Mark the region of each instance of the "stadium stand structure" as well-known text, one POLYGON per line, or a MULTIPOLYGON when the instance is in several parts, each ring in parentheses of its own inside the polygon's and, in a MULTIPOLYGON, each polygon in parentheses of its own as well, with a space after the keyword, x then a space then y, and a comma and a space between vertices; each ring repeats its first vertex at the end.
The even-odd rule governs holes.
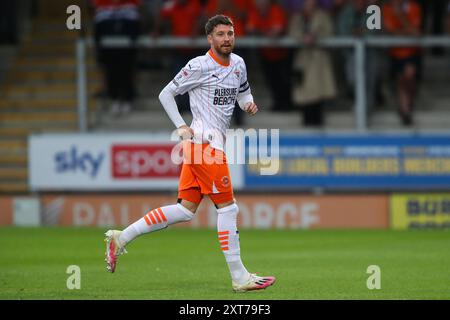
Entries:
MULTIPOLYGON (((9 65, 2 68, 5 72, 0 90, 0 192, 28 192, 27 184, 28 176, 27 141, 29 134, 44 132, 76 132, 78 128, 77 118, 75 41, 79 33, 65 29, 65 10, 57 10, 51 9, 51 12, 45 11, 32 22, 30 30, 24 35, 24 39, 14 50, 2 51, 2 58, 8 57, 9 65)), ((90 72, 90 79, 98 78, 94 67, 90 72)), ((91 93, 95 88, 95 83, 91 80, 91 93)), ((95 63, 88 61, 91 66, 95 63)))
MULTIPOLYGON (((53 14, 37 17, 32 24, 31 31, 14 51, 0 51, 2 63, 11 62, 0 88, 0 193, 10 192, 23 193, 28 192, 27 181, 28 177, 27 140, 29 134, 43 132, 78 132, 75 42, 79 34, 60 27, 65 24, 66 15, 57 17, 53 14)), ((87 65, 88 73, 88 86, 89 129, 93 132, 120 132, 129 131, 150 132, 171 129, 173 125, 163 110, 158 100, 158 93, 171 78, 169 73, 166 69, 142 70, 138 73, 137 85, 138 97, 135 108, 128 116, 116 118, 108 115, 106 101, 100 98, 93 98, 100 87, 101 78, 94 60, 93 49, 89 48, 87 65)), ((450 95, 448 91, 450 58, 446 55, 437 57, 426 54, 424 64, 424 71, 415 113, 416 124, 411 128, 403 128, 396 113, 395 100, 386 85, 384 89, 387 100, 385 105, 376 108, 369 121, 370 129, 380 131, 390 130, 412 132, 416 130, 448 130, 450 115, 450 95)), ((297 110, 287 113, 274 113, 263 109, 271 104, 269 92, 255 60, 251 59, 254 65, 249 70, 249 77, 254 95, 261 111, 256 117, 245 117, 245 127, 258 128, 279 128, 285 130, 302 130, 300 114, 297 110)), ((341 97, 326 110, 326 124, 323 129, 312 129, 307 131, 317 131, 350 130, 354 129, 353 102, 346 98, 341 97)), ((190 120, 189 115, 185 114, 186 120, 190 120)), ((65 10, 53 10, 60 13, 65 10)))
MULTIPOLYGON (((415 125, 411 127, 403 127, 397 114, 396 100, 390 85, 391 81, 386 78, 382 89, 386 100, 384 104, 375 108, 369 117, 369 129, 379 131, 392 130, 410 132, 418 130, 448 130, 448 120, 450 116, 450 95, 447 87, 450 80, 450 74, 447 70, 450 66, 450 59, 448 55, 438 57, 426 55, 424 60, 423 77, 420 87, 415 110, 415 125)), ((256 117, 245 117, 245 127, 260 128, 281 128, 287 130, 327 131, 334 130, 353 130, 355 126, 352 100, 341 95, 325 109, 325 127, 317 129, 305 129, 301 124, 301 113, 296 109, 290 112, 271 112, 266 109, 271 105, 271 99, 269 91, 262 76, 258 71, 258 66, 254 65, 249 70, 249 78, 256 101, 260 107, 260 111, 256 117)), ((129 131, 131 127, 135 131, 169 130, 173 126, 158 101, 158 95, 160 91, 171 79, 167 72, 158 70, 141 72, 138 76, 138 86, 137 90, 139 94, 134 112, 124 117, 111 117, 103 112, 96 115, 97 122, 92 130, 105 132, 114 131, 129 131)), ((186 120, 190 120, 190 114, 185 114, 186 120)), ((389 72, 386 64, 385 66, 386 74, 389 72)), ((106 110, 98 108, 95 110, 106 110)), ((255 65, 255 60, 251 59, 255 65)))

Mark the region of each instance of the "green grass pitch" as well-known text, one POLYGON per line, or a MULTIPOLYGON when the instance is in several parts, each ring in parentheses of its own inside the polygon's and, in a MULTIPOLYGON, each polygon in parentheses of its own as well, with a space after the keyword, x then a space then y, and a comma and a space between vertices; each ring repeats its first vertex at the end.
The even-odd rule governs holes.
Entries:
POLYGON ((450 231, 330 230, 240 230, 241 252, 242 258, 249 271, 276 276, 277 280, 274 286, 260 292, 232 293, 229 273, 219 246, 215 230, 199 230, 171 228, 142 236, 128 246, 129 253, 120 257, 116 272, 112 274, 106 272, 104 257, 103 229, 83 228, 0 228, 0 299, 203 299, 256 299, 261 300, 284 299, 450 299, 450 231), (66 272, 68 265, 78 265, 81 269, 81 290, 69 290, 66 286, 67 278, 71 275, 66 272), (378 265, 381 269, 381 290, 369 290, 366 285, 369 276, 366 272, 369 265, 378 265))

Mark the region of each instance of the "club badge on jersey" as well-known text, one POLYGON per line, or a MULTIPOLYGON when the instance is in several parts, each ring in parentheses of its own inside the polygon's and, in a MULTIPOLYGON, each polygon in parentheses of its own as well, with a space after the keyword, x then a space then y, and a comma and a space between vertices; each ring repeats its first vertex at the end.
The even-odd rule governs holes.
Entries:
POLYGON ((178 74, 177 74, 173 80, 173 83, 178 87, 180 86, 179 82, 182 82, 180 81, 184 79, 182 78, 188 79, 191 74, 191 70, 186 69, 188 68, 182 68, 178 74))

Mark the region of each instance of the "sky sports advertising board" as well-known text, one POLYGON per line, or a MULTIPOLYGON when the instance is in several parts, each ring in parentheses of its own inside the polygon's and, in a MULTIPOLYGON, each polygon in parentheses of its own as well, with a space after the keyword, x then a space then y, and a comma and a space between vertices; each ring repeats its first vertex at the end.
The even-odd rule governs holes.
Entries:
MULTIPOLYGON (((28 145, 29 155, 29 185, 31 190, 36 191, 104 191, 111 190, 177 190, 179 177, 181 170, 182 157, 179 149, 173 148, 180 142, 170 140, 170 133, 148 134, 121 134, 46 134, 30 136, 28 145)), ((234 188, 241 188, 242 167, 230 166, 230 172, 234 188)))

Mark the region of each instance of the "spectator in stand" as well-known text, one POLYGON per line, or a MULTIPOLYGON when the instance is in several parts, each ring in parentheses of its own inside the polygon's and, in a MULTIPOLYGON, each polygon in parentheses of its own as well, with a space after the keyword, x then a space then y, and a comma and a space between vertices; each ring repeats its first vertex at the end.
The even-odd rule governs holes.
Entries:
MULTIPOLYGON (((434 0, 429 2, 432 6, 432 16, 431 20, 432 20, 431 34, 435 36, 440 36, 444 35, 445 31, 445 26, 444 28, 446 16, 447 2, 446 0, 434 0)), ((431 51, 436 54, 440 54, 444 53, 443 47, 437 47, 431 51)))
POLYGON ((113 115, 126 114, 132 110, 132 104, 135 98, 135 72, 137 60, 137 49, 134 44, 134 42, 140 33, 140 16, 139 12, 140 0, 93 0, 95 11, 94 23, 95 25, 94 35, 97 51, 97 60, 103 72, 106 85, 107 96, 112 102, 110 111, 113 115), (120 48, 109 48, 101 45, 101 39, 110 36, 117 36, 126 37, 131 40, 131 46, 120 48))
MULTIPOLYGON (((377 5, 377 0, 350 0, 339 12, 336 21, 336 29, 339 36, 367 37, 377 34, 377 30, 369 30, 367 27, 367 21, 366 8, 370 5, 377 5)), ((376 96, 377 84, 380 80, 379 65, 378 61, 380 60, 378 50, 373 48, 366 49, 366 68, 365 72, 366 78, 366 86, 368 110, 372 110, 375 106, 376 102, 376 96)), ((345 72, 347 89, 354 93, 355 81, 355 54, 354 49, 344 49, 345 72)))
POLYGON ((333 0, 333 3, 329 12, 332 18, 334 23, 336 23, 337 18, 340 13, 350 0, 333 0))
MULTIPOLYGON (((420 78, 422 49, 417 47, 400 47, 398 48, 392 48, 389 52, 391 60, 391 71, 396 83, 399 107, 398 111, 404 125, 408 126, 413 123, 412 111, 417 90, 418 82, 420 78)), ((419 36, 421 33, 422 15, 422 11, 420 7, 415 1, 409 0, 389 0, 383 7, 384 29, 392 35, 401 36, 419 36)))
POLYGON ((152 35, 154 31, 155 30, 157 22, 160 18, 160 14, 163 4, 166 0, 143 0, 143 5, 145 9, 144 11, 145 13, 145 25, 144 32, 150 32, 152 35))
MULTIPOLYGON (((199 0, 169 0, 164 3, 160 15, 160 20, 157 21, 154 36, 158 36, 161 32, 162 24, 168 22, 170 31, 169 32, 172 37, 191 37, 193 38, 203 34, 201 29, 203 24, 202 17, 202 7, 199 0)), ((174 48, 172 51, 172 58, 173 60, 171 73, 173 78, 188 61, 199 54, 199 50, 195 48, 174 48)), ((175 98, 181 112, 186 112, 190 110, 189 95, 186 93, 175 98)))
POLYGON ((235 35, 236 37, 245 36, 245 22, 247 17, 247 13, 250 9, 251 4, 251 0, 207 0, 205 11, 208 18, 213 16, 217 14, 222 14, 227 16, 231 18, 233 22, 235 35))
MULTIPOLYGON (((291 16, 291 15, 296 12, 300 12, 303 8, 305 0, 282 0, 282 5, 284 9, 287 13, 289 17, 289 21, 291 16)), ((331 13, 334 7, 334 2, 337 0, 317 0, 317 3, 318 7, 329 13, 331 13)))
POLYGON ((450 0, 449 0, 447 5, 447 9, 446 11, 447 13, 446 18, 445 27, 447 34, 450 34, 450 0))
POLYGON ((293 15, 289 29, 289 35, 301 42, 305 43, 307 47, 298 50, 294 58, 294 69, 293 100, 295 105, 301 108, 303 115, 303 124, 306 126, 322 126, 324 122, 323 111, 325 104, 330 100, 335 98, 337 93, 332 64, 329 52, 322 48, 314 47, 315 42, 320 39, 325 37, 329 37, 333 35, 333 25, 332 20, 329 14, 317 7, 316 0, 306 0, 302 12, 293 15))
POLYGON ((19 10, 20 2, 16 1, 0 1, 0 44, 6 43, 11 44, 17 44, 19 37, 19 10))
MULTIPOLYGON (((435 36, 440 36, 445 32, 444 27, 447 0, 418 0, 418 4, 422 7, 422 25, 421 29, 422 33, 424 33, 435 36)), ((444 52, 444 48, 438 46, 431 49, 431 53, 434 55, 442 55, 444 52)))
MULTIPOLYGON (((202 8, 199 0, 171 0, 165 2, 160 13, 161 20, 159 21, 155 31, 157 35, 161 32, 161 23, 168 22, 170 31, 169 32, 172 37, 192 37, 194 38, 200 35, 201 31, 201 24, 199 21, 201 20, 202 8)), ((173 63, 174 76, 195 54, 196 56, 198 50, 191 48, 178 48, 174 50, 174 65, 173 63)))
MULTIPOLYGON (((290 66, 290 50, 285 48, 271 48, 261 48, 259 52, 260 56, 261 67, 272 95, 272 105, 270 109, 273 111, 291 111, 291 83, 289 75, 291 73, 290 66)), ((247 24, 247 31, 248 35, 260 36, 272 38, 277 38, 286 35, 288 21, 285 13, 282 7, 274 1, 268 0, 254 0, 252 9, 249 13, 247 24)))
POLYGON ((337 35, 349 35, 360 36, 364 35, 366 29, 368 30, 366 26, 366 9, 367 7, 366 0, 349 0, 342 8, 338 14, 337 27, 337 35))

